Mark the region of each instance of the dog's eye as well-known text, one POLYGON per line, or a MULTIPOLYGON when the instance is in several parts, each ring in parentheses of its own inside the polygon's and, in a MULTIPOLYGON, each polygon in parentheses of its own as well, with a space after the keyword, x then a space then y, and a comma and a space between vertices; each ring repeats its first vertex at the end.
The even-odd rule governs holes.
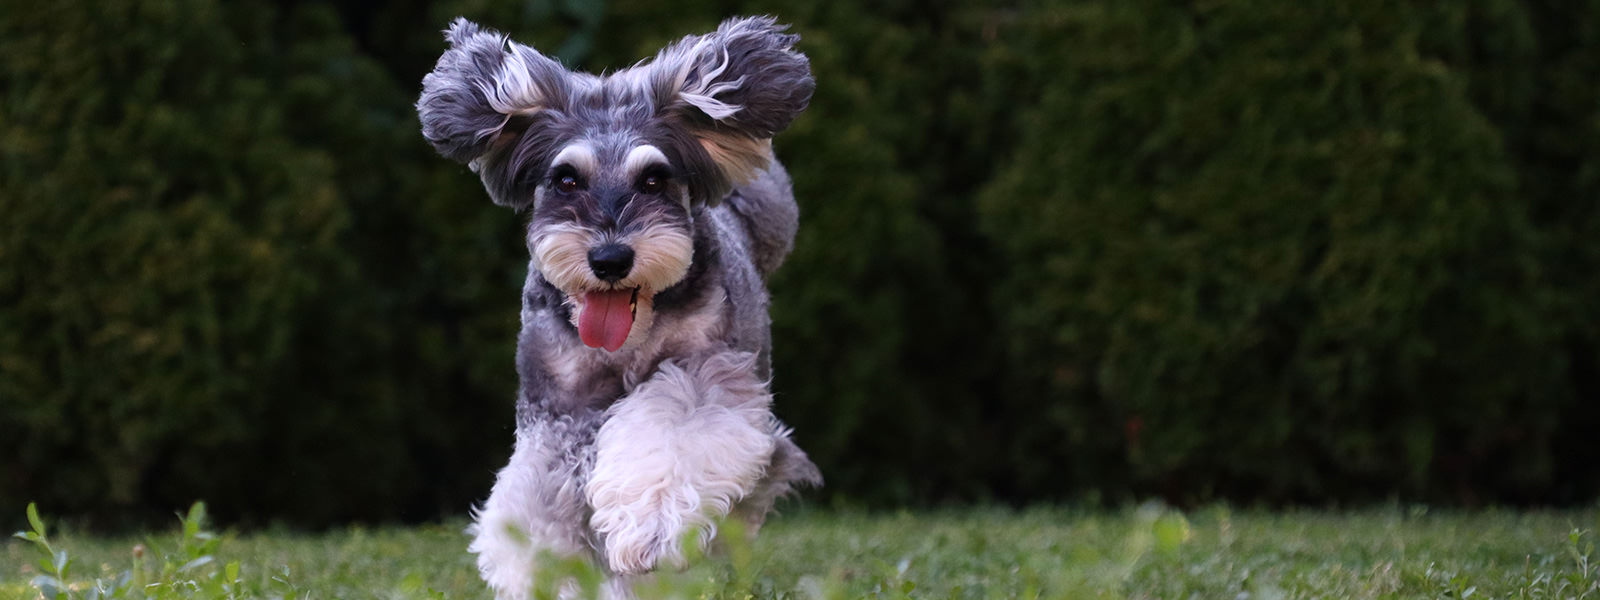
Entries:
POLYGON ((555 187, 560 191, 564 193, 569 193, 574 192, 580 189, 581 185, 577 178, 571 175, 565 175, 557 178, 555 182, 555 187))
POLYGON ((663 175, 651 173, 653 174, 647 174, 640 178, 638 188, 641 192, 649 194, 654 194, 662 192, 666 186, 667 177, 663 175))

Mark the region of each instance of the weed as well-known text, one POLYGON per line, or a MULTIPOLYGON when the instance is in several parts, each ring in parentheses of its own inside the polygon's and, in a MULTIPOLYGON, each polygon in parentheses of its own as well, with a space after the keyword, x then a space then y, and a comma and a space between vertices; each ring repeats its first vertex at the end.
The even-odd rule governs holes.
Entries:
POLYGON ((26 540, 43 556, 37 561, 43 572, 29 582, 42 598, 49 600, 188 599, 228 599, 252 597, 240 587, 240 561, 232 561, 218 568, 215 552, 222 539, 204 529, 206 511, 204 503, 196 502, 186 514, 179 515, 181 527, 176 544, 166 551, 154 540, 131 548, 131 567, 109 576, 98 576, 90 580, 75 581, 71 576, 72 559, 66 549, 55 547, 48 537, 47 526, 32 503, 26 508, 30 530, 17 532, 13 537, 26 540))

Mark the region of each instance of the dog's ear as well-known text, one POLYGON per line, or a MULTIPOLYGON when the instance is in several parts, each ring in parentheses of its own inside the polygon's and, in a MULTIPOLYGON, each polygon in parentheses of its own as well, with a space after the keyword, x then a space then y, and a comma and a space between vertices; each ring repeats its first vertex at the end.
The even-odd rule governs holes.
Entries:
POLYGON ((516 174, 509 172, 516 140, 538 122, 545 111, 559 112, 569 99, 571 74, 558 63, 527 46, 508 41, 507 36, 481 27, 463 18, 457 18, 444 33, 451 47, 442 54, 433 71, 423 78, 423 89, 416 106, 425 138, 444 156, 467 164, 479 174, 495 203, 517 207, 527 203, 513 196, 516 174))
POLYGON ((662 50, 650 67, 655 103, 668 119, 678 121, 677 126, 687 130, 719 170, 723 186, 749 181, 771 161, 771 138, 783 130, 807 107, 815 87, 808 59, 793 49, 799 38, 769 16, 729 19, 711 34, 688 37, 662 50))

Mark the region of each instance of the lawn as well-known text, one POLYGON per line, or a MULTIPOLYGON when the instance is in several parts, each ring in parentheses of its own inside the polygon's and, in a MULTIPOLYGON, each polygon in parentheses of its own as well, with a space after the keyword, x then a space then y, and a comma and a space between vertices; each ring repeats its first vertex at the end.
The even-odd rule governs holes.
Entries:
MULTIPOLYGON (((1467 512, 1396 508, 1347 512, 1202 509, 1183 514, 1145 507, 1113 512, 1053 508, 873 514, 794 510, 771 521, 752 545, 735 544, 688 572, 663 576, 644 590, 643 597, 790 598, 1190 598, 1234 600, 1288 598, 1600 598, 1600 556, 1593 552, 1596 510, 1467 512)), ((208 541, 202 534, 180 544, 179 526, 149 538, 93 538, 52 533, 50 542, 73 560, 67 574, 76 598, 88 598, 93 579, 113 581, 135 563, 153 597, 214 597, 232 592, 251 597, 322 598, 487 598, 465 548, 464 521, 414 527, 352 528, 317 534, 282 532, 226 534, 208 541), (143 557, 135 560, 133 547, 143 543, 143 557)), ((34 545, 15 538, 1 547, 0 596, 39 597, 28 582, 43 572, 34 545)))

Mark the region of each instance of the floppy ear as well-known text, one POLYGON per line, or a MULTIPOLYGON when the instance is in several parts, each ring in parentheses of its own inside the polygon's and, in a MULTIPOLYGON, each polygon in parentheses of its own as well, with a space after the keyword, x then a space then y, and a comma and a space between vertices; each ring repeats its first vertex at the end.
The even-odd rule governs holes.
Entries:
POLYGON ((656 104, 669 119, 674 119, 693 136, 719 170, 723 186, 746 182, 766 167, 771 159, 771 138, 783 130, 807 107, 815 87, 807 58, 793 49, 800 36, 786 33, 787 25, 780 25, 770 16, 726 20, 713 34, 687 37, 662 51, 651 66, 651 78, 656 104))
POLYGON ((505 35, 483 28, 463 18, 457 18, 444 34, 451 47, 442 54, 433 71, 423 78, 423 89, 416 105, 425 138, 444 156, 467 164, 480 175, 494 202, 512 207, 526 203, 513 197, 516 174, 510 170, 517 139, 546 111, 559 111, 566 103, 570 90, 569 73, 557 62, 524 45, 509 42, 505 35))

